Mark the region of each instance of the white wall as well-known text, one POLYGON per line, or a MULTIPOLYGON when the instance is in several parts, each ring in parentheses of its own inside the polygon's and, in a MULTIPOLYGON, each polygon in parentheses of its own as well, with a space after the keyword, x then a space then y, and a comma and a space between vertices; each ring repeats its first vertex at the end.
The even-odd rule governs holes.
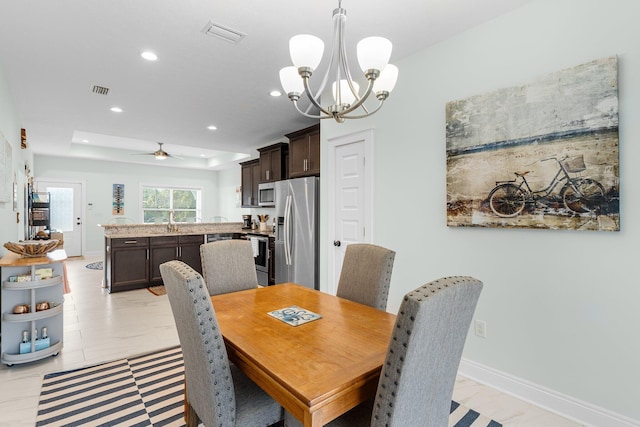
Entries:
MULTIPOLYGON (((640 170, 633 159, 640 159, 640 32, 640 3, 636 0, 538 0, 502 17, 398 62, 399 82, 384 108, 371 118, 338 125, 330 121, 322 121, 323 159, 323 184, 327 182, 327 139, 373 127, 375 135, 375 243, 397 250, 388 309, 396 312, 403 294, 425 283, 445 275, 473 275, 486 283, 475 317, 487 321, 487 339, 468 335, 464 358, 622 416, 640 420, 640 286, 634 267, 639 258, 640 224, 640 170), (445 104, 449 101, 527 82, 541 75, 615 54, 619 59, 621 232, 597 232, 467 228, 446 227, 445 104)), ((327 228, 327 209, 322 210, 322 285, 327 286, 327 261, 333 238, 327 228)), ((326 185, 322 185, 322 207, 327 205, 328 196, 326 185)))
POLYGON ((250 209, 240 208, 240 200, 236 200, 236 189, 241 187, 241 166, 238 164, 226 169, 218 172, 218 202, 220 215, 226 218, 231 222, 242 222, 242 214, 250 214, 250 209))
MULTIPOLYGON (((24 212, 26 176, 24 166, 26 161, 32 167, 32 154, 30 149, 21 150, 20 137, 21 124, 18 119, 1 63, 0 64, 0 131, 12 147, 11 177, 15 175, 18 186, 18 196, 17 211, 13 211, 13 201, 0 202, 0 243, 19 240, 24 238, 25 219, 24 212), (19 220, 15 214, 19 212, 19 220)), ((0 256, 8 251, 0 245, 0 256)))
POLYGON ((125 184, 124 215, 141 222, 140 210, 141 184, 198 187, 202 189, 203 204, 202 215, 205 219, 219 215, 217 172, 166 167, 157 167, 142 165, 134 165, 95 160, 66 158, 36 155, 34 161, 36 179, 59 179, 65 181, 83 182, 86 196, 84 203, 84 218, 86 246, 83 250, 83 254, 100 253, 104 251, 103 229, 96 225, 107 223, 112 216, 112 184, 125 184))
MULTIPOLYGON (((219 197, 218 199, 220 215, 225 217, 231 222, 242 222, 242 215, 247 214, 251 214, 253 220, 258 220, 257 214, 262 214, 269 215, 269 219, 268 223, 272 225, 272 219, 275 214, 275 208, 240 208, 236 203, 236 188, 239 188, 241 184, 241 166, 237 164, 227 169, 218 172, 218 191, 219 197)), ((270 145, 272 143, 266 143, 264 146, 270 145)))

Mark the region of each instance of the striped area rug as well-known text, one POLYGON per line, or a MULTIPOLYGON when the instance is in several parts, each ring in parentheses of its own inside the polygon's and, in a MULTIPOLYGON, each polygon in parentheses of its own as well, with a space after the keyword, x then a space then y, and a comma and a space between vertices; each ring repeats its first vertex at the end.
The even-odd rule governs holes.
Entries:
POLYGON ((151 425, 184 426, 183 412, 184 402, 183 385, 184 373, 181 348, 174 348, 144 356, 124 359, 78 370, 45 375, 42 386, 36 426, 79 426, 84 425, 99 426, 146 426, 151 425))
MULTIPOLYGON (((176 347, 148 355, 119 360, 87 368, 45 375, 40 398, 36 426, 180 426, 184 426, 183 362, 180 348, 176 347)), ((503 425, 456 402, 452 401, 449 427, 500 427, 503 425)))

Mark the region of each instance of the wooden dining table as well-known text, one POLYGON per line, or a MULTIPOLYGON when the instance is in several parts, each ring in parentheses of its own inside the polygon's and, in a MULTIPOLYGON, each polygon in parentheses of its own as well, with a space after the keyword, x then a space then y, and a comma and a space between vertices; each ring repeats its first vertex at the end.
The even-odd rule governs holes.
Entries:
POLYGON ((306 427, 319 427, 336 418, 375 394, 382 365, 384 361, 395 321, 395 315, 325 293, 291 283, 284 284, 218 295, 211 297, 230 360, 306 427), (321 318, 297 326, 293 326, 267 313, 292 306, 319 314, 321 318))

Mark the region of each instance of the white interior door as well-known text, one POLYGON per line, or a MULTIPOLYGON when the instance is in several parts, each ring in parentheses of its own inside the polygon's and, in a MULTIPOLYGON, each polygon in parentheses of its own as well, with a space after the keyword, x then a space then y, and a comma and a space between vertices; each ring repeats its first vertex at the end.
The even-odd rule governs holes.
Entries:
POLYGON ((43 181, 37 180, 36 185, 37 191, 50 193, 51 207, 50 215, 51 217, 51 229, 63 232, 64 248, 68 256, 82 256, 83 233, 82 218, 82 200, 83 194, 82 187, 82 183, 74 182, 65 182, 43 181))
POLYGON ((330 245, 328 261, 329 267, 329 292, 335 294, 341 270, 346 247, 351 243, 371 242, 373 218, 372 191, 373 182, 372 169, 373 162, 372 149, 372 131, 367 131, 338 138, 329 141, 330 154, 329 159, 329 229, 331 233, 329 240, 330 245))

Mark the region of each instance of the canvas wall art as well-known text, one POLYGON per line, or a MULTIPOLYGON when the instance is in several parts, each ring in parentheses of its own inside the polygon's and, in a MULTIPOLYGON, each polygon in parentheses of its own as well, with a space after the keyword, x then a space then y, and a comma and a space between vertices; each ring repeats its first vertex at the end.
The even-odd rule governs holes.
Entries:
POLYGON ((124 184, 113 184, 113 192, 112 211, 112 215, 124 215, 124 184))
POLYGON ((524 85, 506 88, 446 103, 447 212, 447 226, 458 226, 618 231, 620 227, 619 210, 619 163, 617 57, 612 56, 552 73, 524 85))

